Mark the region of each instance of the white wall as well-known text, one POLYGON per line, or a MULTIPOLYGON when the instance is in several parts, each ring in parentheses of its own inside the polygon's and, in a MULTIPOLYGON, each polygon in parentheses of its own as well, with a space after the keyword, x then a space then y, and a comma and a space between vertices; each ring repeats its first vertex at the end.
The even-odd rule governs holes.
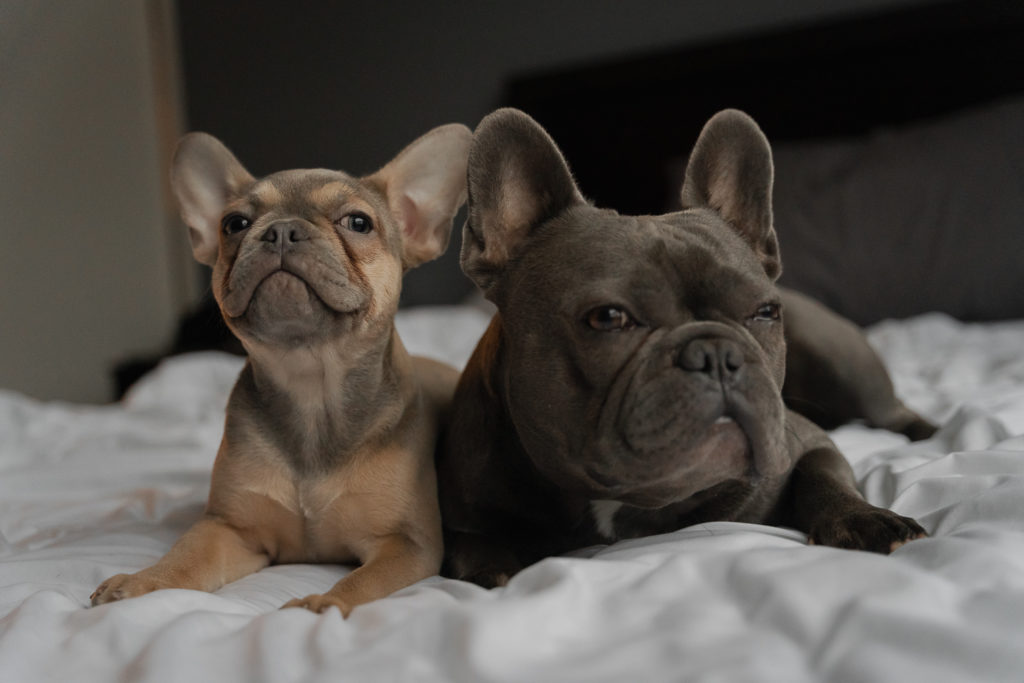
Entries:
POLYGON ((163 169, 166 153, 161 147, 147 17, 159 4, 127 0, 3 0, 0 4, 0 387, 47 399, 103 402, 111 397, 111 365, 133 353, 154 351, 168 339, 182 292, 171 254, 176 246, 167 241, 163 169))

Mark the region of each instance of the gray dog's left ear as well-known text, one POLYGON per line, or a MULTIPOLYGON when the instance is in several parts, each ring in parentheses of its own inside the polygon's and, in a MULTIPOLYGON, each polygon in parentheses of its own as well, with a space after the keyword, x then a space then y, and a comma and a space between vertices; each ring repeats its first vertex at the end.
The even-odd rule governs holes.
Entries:
POLYGON ((441 255, 447 247, 455 215, 466 200, 466 168, 472 132, 463 124, 449 124, 435 128, 411 143, 392 160, 368 179, 384 189, 391 212, 402 229, 403 253, 403 266, 407 270, 441 255))
POLYGON ((253 183, 254 179, 230 151, 216 138, 206 133, 194 132, 186 135, 179 141, 173 159, 171 171, 171 184, 179 204, 182 217, 189 228, 189 234, 194 256, 199 262, 212 266, 217 260, 219 245, 220 224, 224 207, 234 198, 241 195, 245 188, 253 183))
POLYGON ((706 207, 717 211, 753 249, 758 255, 768 276, 774 280, 781 274, 781 265, 777 238, 773 226, 772 207, 773 166, 770 145, 755 121, 742 111, 729 109, 715 114, 703 128, 688 162, 681 196, 684 209, 706 207))

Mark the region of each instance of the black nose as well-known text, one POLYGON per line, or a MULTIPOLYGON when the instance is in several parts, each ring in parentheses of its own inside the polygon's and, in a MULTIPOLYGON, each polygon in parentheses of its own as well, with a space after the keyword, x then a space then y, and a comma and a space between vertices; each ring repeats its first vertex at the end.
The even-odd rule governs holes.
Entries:
POLYGON ((307 227, 303 222, 297 221, 282 221, 270 225, 260 237, 261 241, 274 245, 281 249, 286 249, 291 245, 309 239, 309 232, 307 227))
POLYGON ((742 349, 737 342, 722 338, 697 338, 689 341, 680 351, 677 363, 683 370, 708 374, 711 378, 721 381, 728 381, 734 378, 741 370, 744 364, 744 357, 742 349))

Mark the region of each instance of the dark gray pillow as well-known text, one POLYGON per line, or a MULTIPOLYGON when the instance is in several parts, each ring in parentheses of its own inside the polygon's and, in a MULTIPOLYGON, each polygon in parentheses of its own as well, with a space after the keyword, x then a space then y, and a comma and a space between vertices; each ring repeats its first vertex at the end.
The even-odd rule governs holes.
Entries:
POLYGON ((928 311, 942 311, 966 321, 1024 317, 1024 98, 1003 102, 915 126, 881 131, 858 139, 775 145, 775 224, 779 237, 784 271, 781 283, 811 295, 860 324, 867 324, 885 318, 900 318, 928 311))

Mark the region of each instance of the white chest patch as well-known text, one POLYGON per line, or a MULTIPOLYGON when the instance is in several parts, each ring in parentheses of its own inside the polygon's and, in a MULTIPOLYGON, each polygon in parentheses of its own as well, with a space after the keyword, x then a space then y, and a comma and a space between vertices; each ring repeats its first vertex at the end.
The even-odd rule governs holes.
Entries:
POLYGON ((595 525, 599 533, 609 540, 615 540, 617 536, 614 525, 614 517, 618 510, 622 507, 623 503, 618 501, 606 500, 595 500, 590 503, 593 516, 595 520, 595 525))

